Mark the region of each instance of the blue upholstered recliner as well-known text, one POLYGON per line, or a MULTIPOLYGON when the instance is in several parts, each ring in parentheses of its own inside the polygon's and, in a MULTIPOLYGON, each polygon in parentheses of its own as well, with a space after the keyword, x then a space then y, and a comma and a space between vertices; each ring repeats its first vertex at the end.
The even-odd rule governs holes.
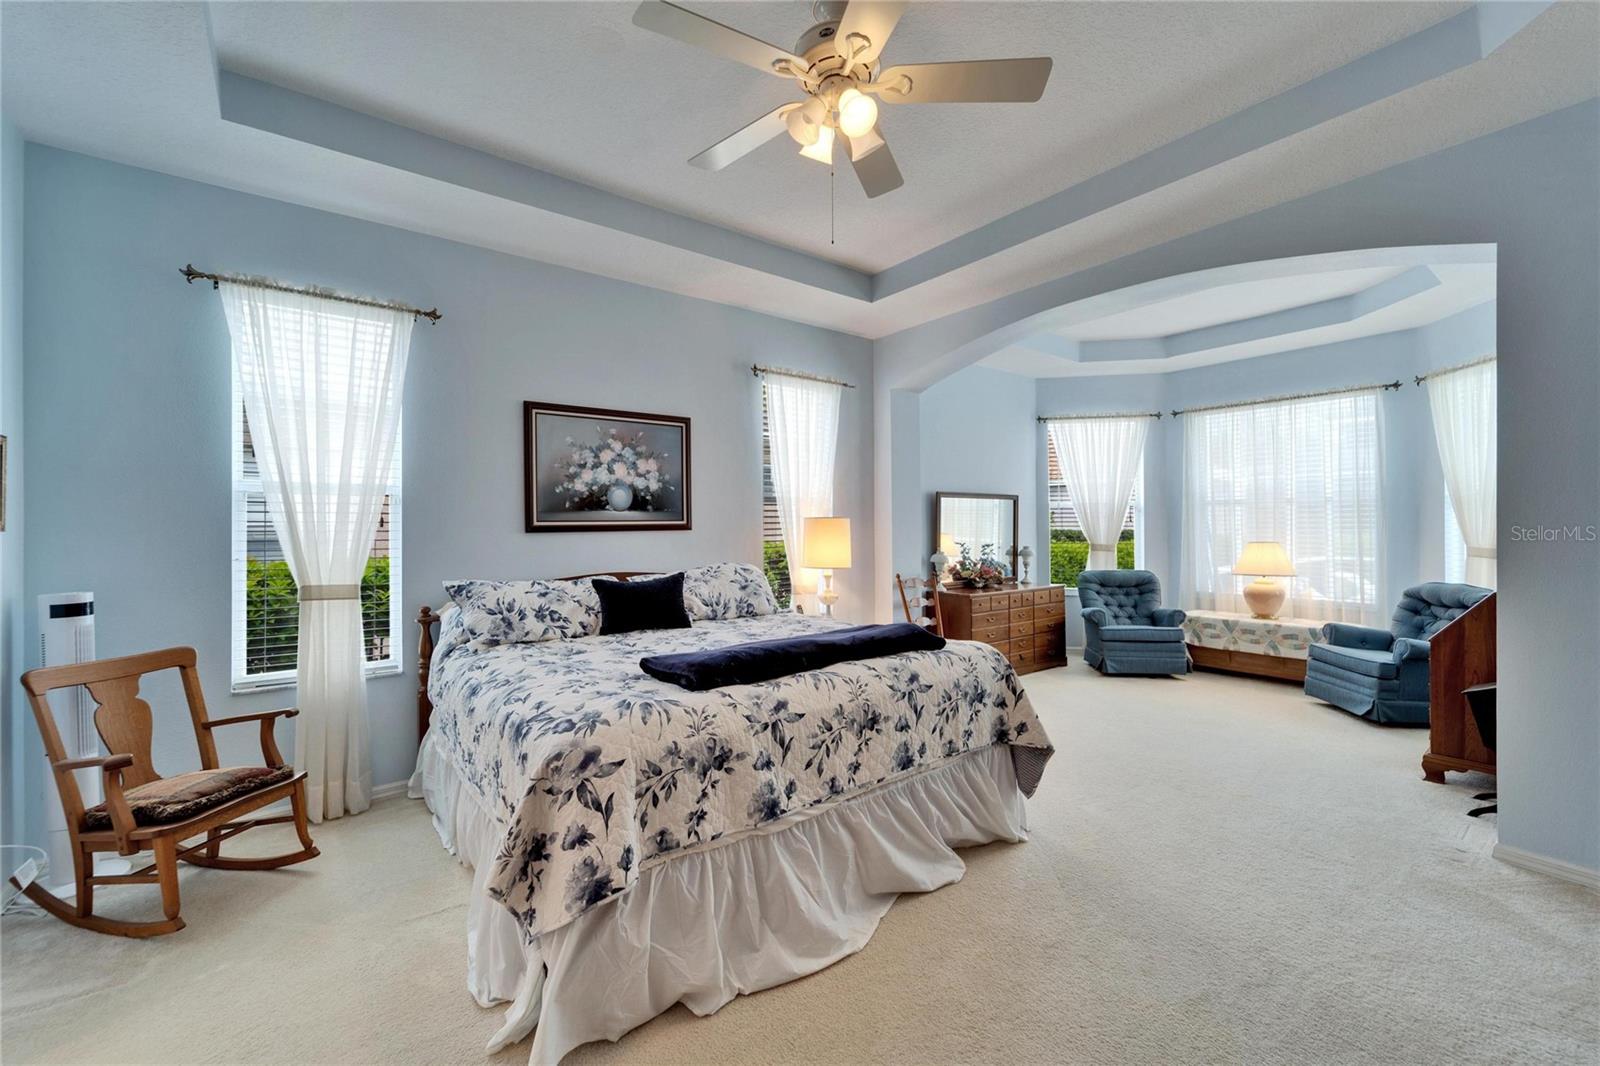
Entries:
POLYGON ((1182 610, 1160 607, 1160 583, 1152 572, 1141 570, 1089 570, 1079 574, 1078 588, 1085 631, 1084 662, 1106 674, 1135 675, 1162 675, 1188 673, 1193 668, 1181 626, 1186 616, 1182 610))
POLYGON ((1431 582, 1405 589, 1388 630, 1341 623, 1327 623, 1323 628, 1325 643, 1310 645, 1304 693, 1370 720, 1387 724, 1427 725, 1429 721, 1429 640, 1438 630, 1490 594, 1490 590, 1472 585, 1431 582))

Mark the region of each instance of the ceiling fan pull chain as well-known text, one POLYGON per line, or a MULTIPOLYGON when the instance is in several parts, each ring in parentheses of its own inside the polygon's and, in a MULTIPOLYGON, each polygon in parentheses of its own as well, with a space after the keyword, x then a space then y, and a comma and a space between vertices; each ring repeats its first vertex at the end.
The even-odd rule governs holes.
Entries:
POLYGON ((830 165, 830 246, 834 245, 835 241, 835 208, 834 177, 835 171, 832 165, 830 165))

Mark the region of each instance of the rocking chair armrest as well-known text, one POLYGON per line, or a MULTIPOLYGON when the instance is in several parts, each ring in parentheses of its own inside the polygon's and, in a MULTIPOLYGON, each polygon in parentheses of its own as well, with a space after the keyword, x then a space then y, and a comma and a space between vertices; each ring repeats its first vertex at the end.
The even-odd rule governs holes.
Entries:
POLYGON ((298 708, 286 708, 268 711, 241 715, 218 719, 209 719, 199 724, 202 728, 213 729, 220 726, 258 721, 268 721, 277 717, 292 718, 299 714, 298 708))
POLYGON ((207 730, 223 725, 246 723, 254 721, 260 723, 260 739, 264 763, 271 768, 278 768, 286 765, 275 741, 274 729, 276 718, 295 718, 299 713, 298 708, 286 708, 207 721, 199 724, 207 730))
POLYGON ((52 762, 52 769, 59 773, 68 773, 75 770, 97 767, 102 770, 106 809, 110 817, 120 853, 127 856, 139 850, 131 842, 131 834, 137 826, 123 791, 121 777, 122 771, 134 765, 134 757, 126 752, 102 757, 90 757, 52 762))
POLYGON ((141 849, 130 840, 137 824, 124 792, 121 777, 122 770, 132 762, 130 755, 128 764, 117 763, 114 755, 103 764, 103 788, 105 797, 104 804, 110 816, 120 855, 131 855, 141 849))
POLYGON ((70 760, 63 760, 52 763, 52 770, 65 772, 94 767, 98 767, 109 773, 114 771, 119 773, 122 769, 133 765, 133 755, 124 753, 106 756, 88 757, 70 760))

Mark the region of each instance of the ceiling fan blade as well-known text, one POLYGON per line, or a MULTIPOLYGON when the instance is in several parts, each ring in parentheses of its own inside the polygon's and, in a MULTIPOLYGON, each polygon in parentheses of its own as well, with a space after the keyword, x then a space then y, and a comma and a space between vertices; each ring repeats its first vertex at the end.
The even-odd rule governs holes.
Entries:
POLYGON ((875 198, 902 186, 904 181, 897 164, 881 135, 874 129, 865 135, 847 140, 851 151, 852 166, 868 197, 875 198))
POLYGON ((770 73, 778 73, 772 65, 779 61, 787 61, 801 71, 808 69, 805 61, 789 52, 664 0, 646 0, 634 13, 632 21, 637 26, 713 52, 724 57, 770 73))
POLYGON ((1033 58, 898 65, 881 72, 874 84, 882 86, 878 98, 889 103, 1006 102, 1035 102, 1041 97, 1051 72, 1052 59, 1033 58), (895 88, 902 78, 910 78, 909 88, 902 93, 895 88))
POLYGON ((759 118, 728 137, 723 139, 689 160, 690 164, 705 170, 715 171, 723 168, 752 151, 775 136, 788 130, 783 116, 797 105, 792 103, 783 105, 759 118))
POLYGON ((896 25, 909 4, 898 0, 887 2, 883 0, 850 0, 835 35, 841 55, 849 56, 852 45, 849 39, 853 33, 866 38, 867 43, 863 51, 853 56, 856 62, 870 64, 880 55, 896 25))

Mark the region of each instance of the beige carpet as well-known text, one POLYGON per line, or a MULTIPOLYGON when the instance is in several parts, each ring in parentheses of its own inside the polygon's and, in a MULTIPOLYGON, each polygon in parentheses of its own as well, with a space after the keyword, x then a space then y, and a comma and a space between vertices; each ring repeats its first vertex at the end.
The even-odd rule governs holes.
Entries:
MULTIPOLYGON (((1175 680, 1103 679, 1078 665, 1027 680, 1059 752, 1031 809, 1033 841, 972 850, 963 883, 899 902, 865 951, 814 977, 737 1001, 707 1020, 677 1008, 613 1045, 588 1045, 566 1061, 665 1063, 1342 1063, 1595 1062, 1600 1059, 1600 898, 1490 859, 1494 826, 1464 817, 1483 780, 1429 786, 1418 775, 1424 733, 1377 728, 1307 700, 1292 686, 1207 675, 1175 680)), ((293 871, 249 874, 187 869, 182 880, 188 929, 155 942, 132 942, 73 930, 42 916, 7 918, 0 944, 0 1055, 12 1062, 479 1062, 499 1013, 477 1009, 463 988, 466 875, 439 847, 420 804, 398 799, 317 831, 323 857, 293 871)), ((151 902, 138 888, 119 890, 135 911, 151 902)), ((525 1062, 527 1042, 493 1060, 525 1062)))

